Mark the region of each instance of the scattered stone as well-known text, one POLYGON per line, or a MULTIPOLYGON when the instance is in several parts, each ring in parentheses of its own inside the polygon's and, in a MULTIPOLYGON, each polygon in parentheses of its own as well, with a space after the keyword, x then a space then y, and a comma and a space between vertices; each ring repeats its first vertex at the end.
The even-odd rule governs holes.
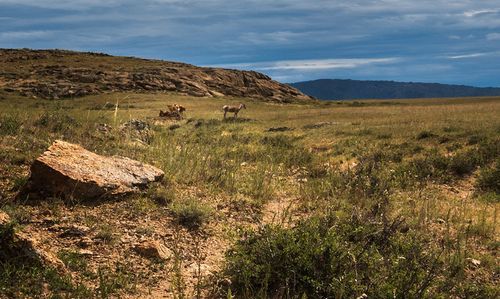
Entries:
POLYGON ((141 255, 148 258, 167 260, 172 257, 172 252, 165 246, 159 242, 154 240, 149 241, 141 241, 143 242, 134 244, 134 250, 141 255))
POLYGON ((121 129, 122 133, 126 134, 130 138, 134 138, 139 140, 145 143, 146 145, 151 143, 154 135, 154 131, 150 127, 149 123, 141 120, 133 119, 121 125, 121 129))
POLYGON ((27 185, 27 191, 32 192, 47 193, 69 199, 92 199, 104 197, 114 197, 136 192, 145 187, 151 182, 160 180, 165 173, 157 168, 128 158, 115 156, 111 157, 100 156, 77 145, 58 140, 50 146, 48 150, 35 160, 31 167, 31 176, 27 185))
POLYGON ((267 131, 270 132, 278 132, 291 131, 295 129, 289 127, 283 126, 285 127, 273 127, 268 129, 267 131))
POLYGON ((0 227, 2 227, 6 225, 11 222, 9 215, 4 212, 0 210, 0 227))
POLYGON ((239 165, 243 167, 248 165, 248 163, 247 162, 243 162, 239 165))
POLYGON ((207 277, 211 275, 212 275, 211 268, 209 265, 201 263, 202 264, 195 263, 193 263, 189 266, 188 271, 194 276, 196 276, 207 277))
POLYGON ((442 224, 446 223, 446 221, 445 220, 441 218, 437 218, 436 221, 437 223, 442 224))
POLYGON ((83 248, 87 248, 91 246, 94 243, 92 239, 88 237, 83 237, 83 239, 82 237, 78 243, 78 246, 83 248))
POLYGON ((62 229, 64 230, 63 232, 59 234, 59 237, 64 238, 78 237, 85 236, 90 230, 91 229, 87 227, 82 225, 72 225, 70 226, 62 229))
POLYGON ((81 249, 77 251, 79 255, 86 256, 93 256, 94 254, 95 253, 89 250, 83 249, 81 249))
POLYGON ((20 233, 16 233, 16 247, 18 246, 22 253, 34 259, 39 261, 43 264, 61 271, 66 271, 64 263, 52 253, 48 251, 41 249, 39 244, 39 240, 32 236, 22 232, 18 232, 20 233))
POLYGON ((481 265, 481 261, 476 259, 471 258, 467 258, 467 259, 473 266, 478 267, 481 265))
POLYGON ((101 132, 105 134, 107 134, 111 132, 112 131, 112 127, 110 125, 103 123, 97 125, 97 131, 101 132))
POLYGON ((142 131, 149 130, 150 128, 149 124, 147 122, 136 119, 133 119, 128 121, 122 125, 122 129, 129 129, 138 131, 142 131))

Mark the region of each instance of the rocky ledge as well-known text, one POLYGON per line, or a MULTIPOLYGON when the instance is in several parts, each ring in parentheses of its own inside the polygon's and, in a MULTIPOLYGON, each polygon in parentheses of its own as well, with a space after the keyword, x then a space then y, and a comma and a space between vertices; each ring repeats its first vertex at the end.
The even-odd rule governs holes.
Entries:
POLYGON ((75 52, 56 50, 0 49, 0 65, 4 66, 0 72, 0 87, 7 91, 18 92, 25 96, 47 99, 53 99, 77 97, 108 92, 176 92, 198 97, 206 97, 229 96, 255 98, 282 103, 308 101, 313 99, 288 85, 280 83, 263 74, 252 71, 244 71, 215 68, 205 68, 182 63, 126 57, 116 57, 104 54, 75 52))

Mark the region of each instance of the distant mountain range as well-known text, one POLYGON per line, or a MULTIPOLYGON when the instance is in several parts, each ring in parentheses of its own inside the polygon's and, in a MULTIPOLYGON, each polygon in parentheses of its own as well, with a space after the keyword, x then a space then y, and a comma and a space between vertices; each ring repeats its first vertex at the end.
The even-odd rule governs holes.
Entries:
POLYGON ((361 99, 391 99, 414 98, 432 98, 455 97, 478 96, 500 96, 500 88, 482 88, 469 86, 432 83, 397 82, 393 81, 367 81, 355 80, 333 79, 322 79, 318 80, 293 83, 289 84, 306 94, 324 100, 361 99))

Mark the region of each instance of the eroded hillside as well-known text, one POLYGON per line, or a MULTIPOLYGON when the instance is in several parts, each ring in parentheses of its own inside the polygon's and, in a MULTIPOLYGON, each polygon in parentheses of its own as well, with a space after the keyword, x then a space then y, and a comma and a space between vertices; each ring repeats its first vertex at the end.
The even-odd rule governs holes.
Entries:
POLYGON ((11 92, 18 92, 25 96, 49 99, 69 98, 102 93, 122 91, 147 92, 176 92, 198 97, 233 96, 255 98, 282 103, 313 100, 312 98, 289 86, 275 81, 263 74, 251 71, 241 71, 216 68, 204 68, 182 63, 126 57, 118 57, 97 53, 85 53, 57 50, 1 49, 0 54, 0 87, 11 92))

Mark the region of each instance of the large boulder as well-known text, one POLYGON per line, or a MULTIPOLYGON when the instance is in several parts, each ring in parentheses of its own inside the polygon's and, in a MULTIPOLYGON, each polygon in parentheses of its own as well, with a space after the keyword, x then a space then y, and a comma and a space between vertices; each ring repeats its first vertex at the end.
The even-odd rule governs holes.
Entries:
POLYGON ((80 146, 63 141, 57 140, 31 165, 31 176, 27 188, 31 192, 53 195, 68 199, 92 199, 104 197, 115 197, 136 192, 145 187, 151 182, 160 180, 165 175, 163 171, 155 167, 124 157, 105 157, 86 150, 80 146))

